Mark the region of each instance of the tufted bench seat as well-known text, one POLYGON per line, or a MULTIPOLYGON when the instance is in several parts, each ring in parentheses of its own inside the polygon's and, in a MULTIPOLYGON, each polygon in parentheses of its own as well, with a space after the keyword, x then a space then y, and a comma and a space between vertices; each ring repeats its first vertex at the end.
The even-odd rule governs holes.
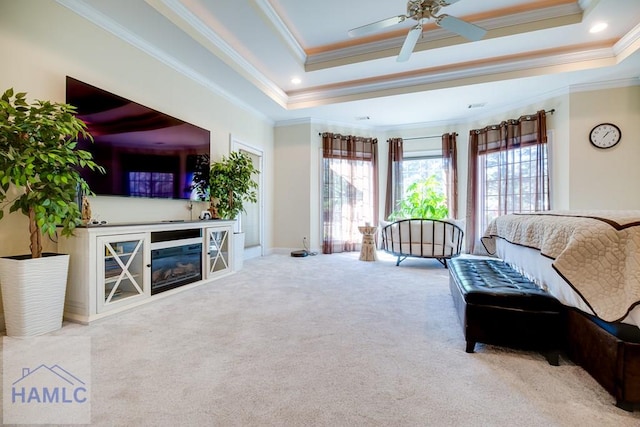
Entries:
POLYGON ((456 258, 450 260, 449 266, 451 291, 455 307, 462 325, 466 343, 466 352, 473 353, 477 342, 542 351, 551 365, 558 365, 558 357, 564 333, 564 307, 559 301, 504 262, 496 259, 474 258, 456 258))

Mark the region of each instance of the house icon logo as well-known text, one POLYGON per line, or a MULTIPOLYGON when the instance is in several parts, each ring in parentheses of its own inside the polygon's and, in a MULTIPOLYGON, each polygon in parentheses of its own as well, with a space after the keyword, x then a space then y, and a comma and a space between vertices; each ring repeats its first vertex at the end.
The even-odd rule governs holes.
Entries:
POLYGON ((89 396, 87 385, 85 382, 67 370, 57 364, 49 366, 42 364, 33 369, 22 367, 22 376, 12 383, 11 392, 11 403, 18 405, 38 405, 38 406, 50 404, 79 405, 87 403, 89 396))
POLYGON ((52 425, 91 424, 91 337, 75 336, 68 337, 48 336, 39 336, 26 338, 2 337, 2 367, 2 407, 0 411, 0 421, 5 424, 45 424, 52 425))

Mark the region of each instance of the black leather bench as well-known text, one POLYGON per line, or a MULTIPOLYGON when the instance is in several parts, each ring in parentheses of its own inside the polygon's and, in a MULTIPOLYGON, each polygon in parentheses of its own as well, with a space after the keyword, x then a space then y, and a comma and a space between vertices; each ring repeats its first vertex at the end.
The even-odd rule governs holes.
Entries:
POLYGON ((477 342, 482 343, 541 351, 551 365, 558 365, 559 351, 563 348, 564 328, 564 306, 554 297, 501 260, 480 258, 456 258, 449 261, 449 266, 451 294, 462 325, 466 343, 466 352, 473 353, 477 342))

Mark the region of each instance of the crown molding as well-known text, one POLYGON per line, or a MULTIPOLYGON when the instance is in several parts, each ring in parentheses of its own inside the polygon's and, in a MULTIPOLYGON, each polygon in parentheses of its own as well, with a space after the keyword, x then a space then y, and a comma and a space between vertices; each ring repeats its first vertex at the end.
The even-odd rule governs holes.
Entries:
POLYGON ((579 0, 578 3, 580 7, 584 10, 585 16, 588 16, 598 4, 601 0, 579 0))
POLYGON ((232 68, 273 100, 282 106, 286 106, 287 96, 283 90, 235 50, 209 26, 205 23, 185 5, 183 0, 145 0, 148 4, 194 38, 198 42, 232 68))
POLYGON ((392 132, 400 133, 406 131, 410 131, 419 130, 427 128, 444 128, 454 126, 459 126, 462 122, 468 120, 461 118, 456 119, 442 120, 438 121, 424 122, 413 123, 400 125, 386 126, 380 126, 376 127, 377 131, 389 133, 392 132))
MULTIPOLYGON (((346 101, 350 101, 487 82, 547 74, 551 72, 565 72, 589 68, 596 68, 621 62, 640 48, 640 24, 610 46, 587 45, 571 47, 571 51, 541 51, 523 55, 513 55, 486 61, 479 61, 422 69, 414 72, 394 74, 377 78, 355 80, 333 85, 327 85, 286 93, 243 58, 190 10, 185 6, 188 0, 145 0, 149 5, 191 35, 204 46, 279 105, 288 110, 312 107, 346 101)), ((231 93, 213 79, 171 56, 102 13, 84 0, 55 0, 58 3, 173 69, 231 103, 277 127, 316 122, 314 118, 275 121, 231 93)), ((301 58, 304 52, 268 0, 252 0, 286 41, 288 46, 301 58)), ((526 15, 528 19, 538 18, 552 9, 557 15, 559 9, 570 15, 570 11, 576 14, 577 2, 570 4, 485 20, 483 25, 504 25, 511 20, 523 19, 519 15, 526 15)), ((571 86, 570 92, 605 89, 640 84, 640 77, 585 85, 571 86)), ((455 125, 469 120, 467 116, 441 122, 416 123, 403 125, 402 129, 455 125)), ((401 129, 396 126, 372 126, 323 121, 318 120, 318 124, 383 131, 401 129)), ((432 40, 449 38, 441 28, 424 34, 431 33, 432 40)), ((592 8, 599 0, 583 0, 579 2, 581 8, 592 8)), ((490 113, 486 110, 478 111, 479 117, 502 111, 504 107, 490 113)), ((529 105, 537 101, 529 99, 518 104, 529 105)), ((395 38, 379 43, 399 43, 395 38)), ((546 99, 555 95, 547 93, 540 96, 546 99)), ((365 49, 355 45, 354 50, 365 49)))
MULTIPOLYGON (((576 3, 551 6, 546 8, 514 13, 494 18, 487 18, 473 22, 489 31, 482 40, 501 37, 577 23, 582 21, 583 9, 576 3)), ((309 55, 305 65, 306 71, 315 71, 355 63, 364 60, 377 59, 396 55, 406 36, 405 32, 399 36, 395 31, 394 36, 382 38, 371 42, 358 43, 350 46, 334 48, 329 47, 320 48, 321 52, 309 55)), ((469 42, 463 38, 437 26, 433 22, 427 23, 420 39, 416 44, 414 52, 450 46, 469 42)))
POLYGON ((278 128, 279 127, 286 127, 300 125, 309 125, 314 123, 319 120, 311 117, 305 117, 301 118, 291 119, 276 121, 274 127, 278 128))
POLYGON ((499 114, 505 114, 517 110, 521 110, 525 108, 532 108, 532 106, 547 103, 552 99, 563 96, 567 96, 570 92, 567 86, 556 90, 546 92, 524 99, 502 105, 499 107, 492 108, 481 112, 468 118, 466 121, 475 121, 488 120, 499 114))
POLYGON ((613 49, 615 54, 618 58, 620 63, 629 56, 637 51, 640 47, 640 24, 638 24, 630 31, 626 34, 614 45, 613 49))
POLYGON ((377 131, 381 128, 377 126, 369 126, 357 124, 349 122, 344 122, 332 120, 320 119, 312 117, 304 117, 302 118, 278 121, 275 123, 274 127, 279 128, 301 125, 321 126, 330 127, 337 127, 347 129, 356 129, 368 131, 377 131))
POLYGON ((106 16, 94 8, 88 5, 83 0, 56 0, 56 2, 122 40, 127 43, 137 48, 183 75, 201 85, 217 95, 223 98, 242 109, 253 114, 272 124, 273 120, 260 111, 254 108, 233 95, 216 83, 202 74, 184 65, 184 63, 169 55, 164 52, 106 16))
POLYGON ((568 89, 570 93, 577 93, 600 90, 606 90, 629 87, 638 86, 640 85, 640 76, 635 78, 619 79, 606 81, 602 81, 596 82, 577 85, 571 85, 568 89))
POLYGON ((284 41, 289 50, 293 53, 295 58, 297 58, 300 64, 304 64, 307 59, 306 52, 284 22, 272 5, 269 0, 253 0, 259 9, 273 26, 284 41))
POLYGON ((422 69, 410 75, 405 73, 388 77, 383 80, 373 80, 353 81, 341 86, 313 88, 290 94, 288 106, 291 109, 329 104, 341 100, 355 100, 373 96, 385 96, 416 91, 417 87, 424 86, 423 90, 434 89, 452 85, 469 84, 471 79, 483 82, 544 74, 546 69, 553 67, 567 67, 566 71, 586 67, 582 64, 594 61, 616 62, 611 48, 582 48, 578 46, 574 52, 548 54, 548 51, 534 52, 526 57, 519 55, 497 59, 489 63, 484 62, 460 64, 438 69, 422 69))
POLYGON ((532 105, 543 103, 557 97, 583 92, 601 90, 608 90, 612 89, 636 86, 640 86, 640 78, 632 78, 630 79, 622 79, 578 85, 574 85, 564 88, 539 94, 540 95, 497 107, 487 109, 476 115, 461 117, 445 120, 425 122, 419 122, 400 125, 384 126, 356 126, 352 124, 348 124, 315 119, 310 117, 292 120, 279 121, 274 125, 277 127, 284 127, 302 124, 306 124, 331 125, 354 128, 354 127, 379 132, 399 132, 429 128, 460 126, 473 121, 480 121, 484 119, 489 119, 499 114, 528 107, 532 105))

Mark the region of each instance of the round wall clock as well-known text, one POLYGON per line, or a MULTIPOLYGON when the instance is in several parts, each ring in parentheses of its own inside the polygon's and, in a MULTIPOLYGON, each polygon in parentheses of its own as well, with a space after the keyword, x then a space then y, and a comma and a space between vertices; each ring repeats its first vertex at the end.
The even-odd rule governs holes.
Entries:
POLYGON ((610 123, 597 124, 590 132, 589 137, 591 144, 598 148, 605 149, 615 146, 621 139, 621 132, 618 126, 610 123))

